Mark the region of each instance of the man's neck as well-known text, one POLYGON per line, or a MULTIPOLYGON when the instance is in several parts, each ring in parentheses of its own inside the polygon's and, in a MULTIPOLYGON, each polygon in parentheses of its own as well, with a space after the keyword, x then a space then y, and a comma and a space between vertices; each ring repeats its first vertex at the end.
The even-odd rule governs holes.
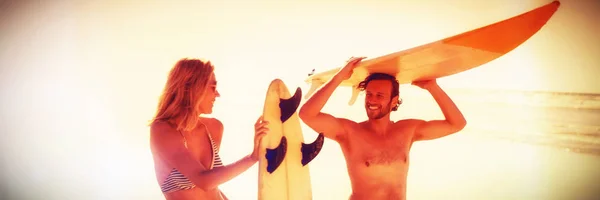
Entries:
POLYGON ((374 131, 374 134, 380 135, 384 135, 386 134, 388 129, 391 124, 391 122, 389 116, 390 115, 377 119, 369 119, 367 122, 368 125, 370 129, 374 131))

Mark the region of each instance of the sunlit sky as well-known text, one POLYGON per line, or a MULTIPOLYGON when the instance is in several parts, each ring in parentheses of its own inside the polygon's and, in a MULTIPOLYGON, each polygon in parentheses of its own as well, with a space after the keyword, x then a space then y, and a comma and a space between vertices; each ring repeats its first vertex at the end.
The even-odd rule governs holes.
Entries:
MULTIPOLYGON (((266 88, 273 78, 281 78, 290 88, 301 87, 308 92, 308 86, 303 81, 311 70, 322 71, 341 66, 350 56, 374 57, 424 44, 496 22, 525 12, 550 2, 549 0, 357 1, 192 1, 185 0, 61 1, 5 0, 0 2, 0 62, 2 146, 2 180, 29 180, 20 184, 1 186, 14 191, 24 191, 30 183, 39 185, 39 191, 28 194, 33 196, 51 193, 82 197, 88 196, 121 198, 128 195, 154 198, 161 197, 155 181, 148 146, 146 121, 151 118, 168 71, 177 60, 184 57, 209 58, 216 66, 216 74, 222 96, 218 101, 213 115, 223 121, 226 126, 222 152, 225 162, 233 162, 251 150, 251 124, 260 114, 266 88), (137 184, 131 191, 125 184, 137 184)), ((599 19, 600 3, 595 0, 563 0, 561 6, 545 27, 524 44, 505 56, 478 68, 438 80, 443 88, 508 89, 600 93, 600 60, 594 56, 600 55, 599 19)), ((338 101, 326 108, 343 113, 350 91, 342 89, 331 98, 338 101)), ((255 184, 255 171, 251 170, 225 188, 229 192, 248 183, 255 184)), ((342 156, 337 152, 323 154, 331 157, 336 167, 344 168, 342 156)), ((341 172, 341 188, 349 186, 341 172)), ((364 112, 356 112, 353 117, 363 119, 364 112)), ((338 150, 336 146, 329 146, 330 151, 338 150)))

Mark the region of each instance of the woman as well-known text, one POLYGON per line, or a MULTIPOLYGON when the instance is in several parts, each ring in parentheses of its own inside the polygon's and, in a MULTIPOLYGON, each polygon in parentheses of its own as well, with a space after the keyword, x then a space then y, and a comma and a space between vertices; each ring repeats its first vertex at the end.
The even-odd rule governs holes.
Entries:
POLYGON ((157 180, 163 193, 167 200, 202 199, 227 199, 223 193, 219 190, 218 186, 241 174, 258 161, 258 143, 268 130, 265 125, 269 124, 260 117, 255 124, 254 147, 251 153, 236 162, 229 165, 223 165, 218 153, 223 131, 223 124, 218 119, 200 117, 201 114, 212 114, 213 103, 219 94, 216 88, 216 81, 211 62, 194 59, 180 59, 171 70, 163 92, 160 98, 157 112, 150 125, 150 139, 157 180))

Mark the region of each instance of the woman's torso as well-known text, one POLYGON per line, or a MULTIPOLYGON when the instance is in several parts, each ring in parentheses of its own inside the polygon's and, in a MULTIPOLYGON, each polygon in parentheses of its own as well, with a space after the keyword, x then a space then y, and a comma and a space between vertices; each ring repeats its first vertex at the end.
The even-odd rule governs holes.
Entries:
MULTIPOLYGON (((197 187, 175 168, 169 165, 155 156, 154 159, 156 176, 162 191, 167 200, 203 199, 222 199, 218 188, 207 190, 197 187)), ((195 158, 207 169, 223 166, 217 155, 221 136, 214 124, 214 120, 202 118, 199 124, 193 131, 185 132, 179 132, 187 147, 187 149, 191 154, 195 158)))

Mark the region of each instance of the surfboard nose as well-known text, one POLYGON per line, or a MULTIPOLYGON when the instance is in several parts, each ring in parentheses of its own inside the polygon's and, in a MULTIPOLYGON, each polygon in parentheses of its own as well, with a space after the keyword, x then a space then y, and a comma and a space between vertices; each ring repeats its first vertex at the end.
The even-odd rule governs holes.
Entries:
POLYGON ((350 106, 354 104, 357 99, 358 95, 360 91, 361 90, 359 90, 357 85, 355 85, 351 87, 352 93, 352 95, 348 103, 349 106, 350 104, 350 106))
POLYGON ((298 87, 293 95, 290 95, 290 92, 285 84, 282 80, 278 79, 273 79, 270 84, 267 93, 268 94, 265 101, 265 105, 278 105, 279 112, 276 107, 269 107, 268 109, 280 114, 279 118, 282 124, 289 119, 297 110, 301 101, 302 97, 302 91, 300 87, 298 87))

